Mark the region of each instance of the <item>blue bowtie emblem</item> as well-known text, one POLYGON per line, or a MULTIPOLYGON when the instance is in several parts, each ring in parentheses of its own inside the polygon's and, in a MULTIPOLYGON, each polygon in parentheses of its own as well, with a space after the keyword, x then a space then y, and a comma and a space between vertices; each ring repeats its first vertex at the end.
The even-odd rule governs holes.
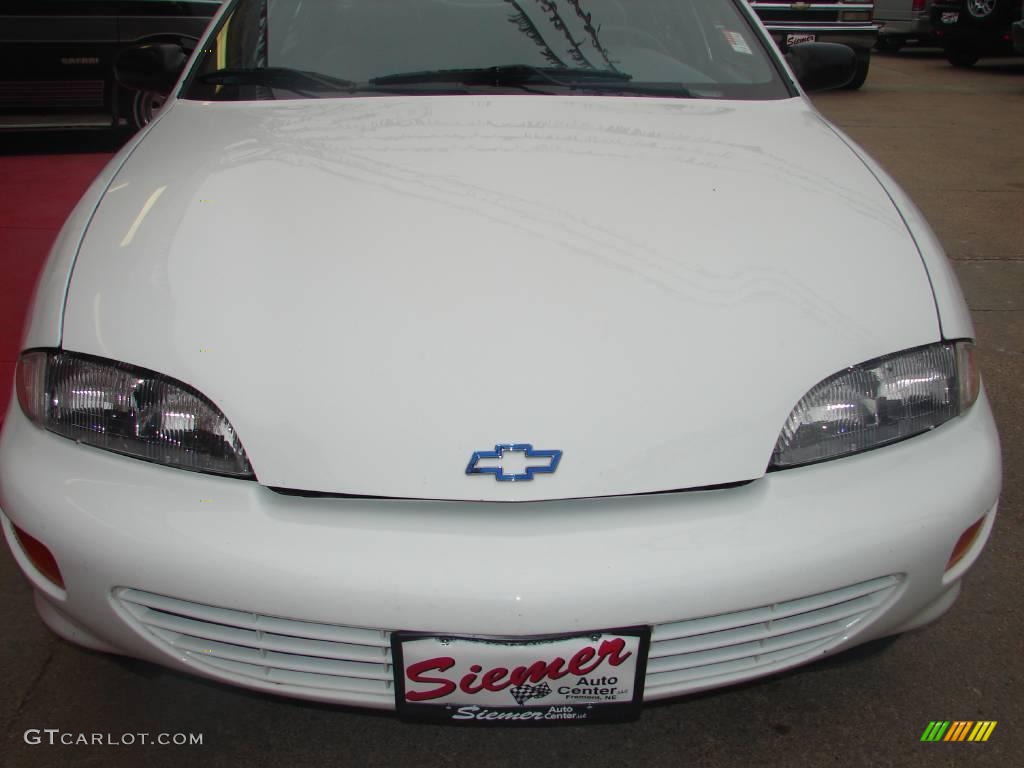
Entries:
POLYGON ((466 470, 466 474, 492 474, 496 480, 509 482, 533 480, 535 474, 555 472, 562 456, 562 450, 535 450, 531 444, 498 444, 493 451, 480 451, 474 452, 466 470), (502 461, 507 453, 522 453, 526 464, 525 471, 520 474, 508 474, 504 472, 502 461))

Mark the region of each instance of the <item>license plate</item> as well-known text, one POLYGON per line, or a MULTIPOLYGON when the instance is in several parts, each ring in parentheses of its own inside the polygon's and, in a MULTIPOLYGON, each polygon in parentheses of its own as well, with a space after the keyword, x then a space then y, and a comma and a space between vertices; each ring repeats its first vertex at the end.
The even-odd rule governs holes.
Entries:
POLYGON ((816 35, 808 33, 792 33, 786 35, 786 43, 787 47, 803 43, 812 42, 816 42, 816 35))
POLYGON ((528 724, 598 722, 633 719, 640 714, 650 634, 649 627, 634 627, 566 636, 518 639, 434 635, 399 631, 392 635, 397 713, 407 719, 469 724, 528 724))
POLYGON ((959 19, 959 12, 941 12, 941 23, 946 24, 956 24, 959 19))

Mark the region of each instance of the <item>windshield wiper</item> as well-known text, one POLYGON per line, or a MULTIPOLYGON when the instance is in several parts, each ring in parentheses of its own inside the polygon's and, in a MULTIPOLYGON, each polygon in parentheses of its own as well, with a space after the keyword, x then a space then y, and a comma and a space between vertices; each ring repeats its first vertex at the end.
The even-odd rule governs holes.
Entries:
POLYGON ((204 84, 234 86, 255 85, 281 89, 307 96, 316 96, 311 91, 332 92, 349 91, 358 87, 358 83, 314 72, 278 67, 266 67, 264 68, 234 68, 222 69, 199 75, 196 79, 204 84))
POLYGON ((372 78, 369 83, 375 86, 401 85, 423 83, 449 82, 467 85, 516 86, 543 83, 572 88, 580 85, 603 82, 621 84, 632 79, 631 75, 603 69, 543 67, 521 64, 511 64, 477 68, 432 70, 393 74, 372 78))
POLYGON ((543 67, 520 64, 513 64, 479 68, 432 70, 393 74, 374 78, 369 81, 369 86, 380 87, 437 83, 456 83, 469 86, 521 87, 551 85, 573 90, 646 95, 682 98, 693 97, 691 91, 680 84, 668 82, 635 82, 632 75, 611 70, 557 67, 543 67))
POLYGON ((407 93, 412 94, 457 93, 464 94, 469 92, 456 80, 446 81, 449 85, 438 89, 438 79, 397 83, 392 86, 373 83, 360 83, 315 72, 279 67, 222 69, 197 76, 197 81, 205 85, 241 86, 252 85, 284 90, 305 97, 312 98, 343 93, 351 94, 364 93, 407 93))
MULTIPOLYGON (((329 94, 402 91, 410 93, 435 92, 437 85, 516 87, 529 90, 529 86, 555 86, 572 90, 611 93, 626 93, 672 97, 688 97, 692 94, 679 84, 632 82, 632 75, 604 69, 553 67, 514 64, 479 68, 431 70, 385 75, 360 83, 315 72, 279 67, 221 69, 200 75, 195 79, 206 85, 241 86, 254 85, 280 89, 311 98, 329 94)), ((445 88, 439 92, 449 92, 455 89, 445 88)))
POLYGON ((575 90, 593 91, 605 93, 609 92, 613 93, 658 96, 670 98, 694 98, 694 94, 687 88, 678 83, 666 82, 640 82, 614 83, 596 82, 594 83, 579 83, 572 86, 575 90))

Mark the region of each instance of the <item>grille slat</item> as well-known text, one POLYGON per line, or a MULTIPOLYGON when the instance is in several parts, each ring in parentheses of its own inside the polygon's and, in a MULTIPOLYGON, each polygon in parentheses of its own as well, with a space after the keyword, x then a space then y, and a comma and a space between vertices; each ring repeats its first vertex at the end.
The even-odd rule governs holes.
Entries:
POLYGON ((652 638, 652 643, 714 632, 746 625, 752 625, 816 610, 889 589, 899 581, 897 576, 887 576, 829 592, 748 610, 656 626, 652 638))
POLYGON ((371 663, 390 662, 390 649, 287 636, 244 629, 190 619, 145 608, 140 608, 144 613, 137 613, 138 618, 148 626, 185 636, 255 649, 334 659, 349 660, 371 663))
POLYGON ((780 668, 797 664, 816 655, 830 644, 831 639, 826 639, 776 651, 710 665, 647 675, 645 685, 645 692, 652 693, 667 689, 675 694, 710 686, 716 678, 746 679, 765 672, 767 668, 774 666, 780 668))
POLYGON ((838 11, 823 10, 812 10, 796 12, 789 10, 770 10, 758 9, 758 16, 765 22, 798 22, 802 23, 815 22, 836 22, 840 19, 838 11))
POLYGON ((648 674, 708 666, 749 657, 755 658, 763 654, 769 654, 832 638, 848 627, 849 623, 844 620, 834 622, 760 640, 668 656, 663 656, 650 660, 648 664, 648 674))
POLYGON ((0 108, 72 107, 89 107, 102 106, 104 102, 105 84, 103 80, 88 80, 52 81, 42 80, 38 81, 0 81, 0 108))
POLYGON ((390 680, 392 676, 390 665, 347 661, 334 658, 320 658, 306 655, 283 653, 201 639, 182 635, 164 630, 155 630, 156 634, 179 650, 192 654, 201 662, 210 657, 274 669, 314 673, 325 676, 357 678, 371 680, 390 680))
MULTIPOLYGON (((299 696, 305 688, 313 698, 386 707, 393 706, 393 670, 390 652, 390 632, 285 619, 200 604, 130 589, 120 589, 116 593, 120 603, 142 633, 171 654, 244 684, 246 680, 292 687, 299 696)), ((885 576, 823 593, 731 613, 653 626, 644 697, 657 698, 747 679, 807 661, 846 639, 878 615, 902 581, 903 576, 885 576)))
POLYGON ((390 682, 338 677, 293 671, 270 669, 223 659, 203 659, 208 665, 228 673, 232 676, 237 676, 260 679, 271 683, 343 693, 349 693, 379 697, 388 701, 393 700, 392 686, 390 682))
POLYGON ((235 627, 303 638, 386 648, 390 647, 389 633, 382 631, 283 619, 259 615, 236 610, 218 608, 129 589, 121 591, 120 596, 122 601, 189 618, 235 627))
POLYGON ((696 652, 708 649, 765 640, 811 627, 828 625, 846 620, 855 621, 866 612, 877 606, 884 598, 886 593, 873 594, 818 610, 777 619, 773 618, 758 624, 679 638, 652 642, 650 658, 696 652))

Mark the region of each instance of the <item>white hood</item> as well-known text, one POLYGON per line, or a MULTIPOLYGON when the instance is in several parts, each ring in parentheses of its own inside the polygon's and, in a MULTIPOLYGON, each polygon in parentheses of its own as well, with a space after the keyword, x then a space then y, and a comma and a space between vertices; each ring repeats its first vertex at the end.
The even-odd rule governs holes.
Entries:
POLYGON ((118 173, 94 216, 74 267, 64 321, 63 347, 148 367, 188 383, 208 395, 234 424, 262 484, 307 491, 443 499, 529 500, 662 491, 743 481, 762 476, 784 420, 797 400, 820 379, 846 366, 940 338, 934 302, 922 261, 894 205, 861 161, 801 99, 755 103, 508 95, 496 97, 399 97, 217 104, 176 101, 118 173), (536 449, 564 451, 557 472, 514 483, 465 472, 472 454, 501 443, 531 443, 536 449))

